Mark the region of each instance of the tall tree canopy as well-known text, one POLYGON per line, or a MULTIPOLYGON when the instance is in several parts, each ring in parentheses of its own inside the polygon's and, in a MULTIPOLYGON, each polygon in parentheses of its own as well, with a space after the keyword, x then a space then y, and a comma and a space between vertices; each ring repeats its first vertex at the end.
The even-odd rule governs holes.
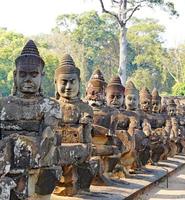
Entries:
POLYGON ((150 7, 152 8, 158 6, 167 11, 172 15, 178 15, 177 11, 175 10, 174 5, 171 1, 157 0, 111 0, 111 2, 113 7, 112 11, 105 8, 105 0, 99 0, 101 5, 102 11, 109 14, 114 17, 119 25, 120 35, 120 42, 119 65, 118 71, 123 84, 124 85, 125 85, 126 79, 126 70, 128 57, 127 40, 127 25, 128 21, 130 21, 136 11, 137 11, 144 7, 150 7))

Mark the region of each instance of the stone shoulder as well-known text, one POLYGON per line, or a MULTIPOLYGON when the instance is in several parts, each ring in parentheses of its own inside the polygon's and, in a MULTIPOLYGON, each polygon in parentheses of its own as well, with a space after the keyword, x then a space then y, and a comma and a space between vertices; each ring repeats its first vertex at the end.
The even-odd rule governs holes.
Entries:
POLYGON ((48 97, 42 97, 44 98, 40 100, 40 106, 41 110, 45 113, 49 113, 50 116, 55 116, 55 118, 61 119, 62 117, 62 112, 60 108, 60 104, 59 103, 56 99, 48 97))
POLYGON ((89 103, 83 102, 81 99, 79 102, 79 106, 82 111, 87 113, 91 116, 93 116, 93 109, 91 108, 92 107, 87 104, 89 103))

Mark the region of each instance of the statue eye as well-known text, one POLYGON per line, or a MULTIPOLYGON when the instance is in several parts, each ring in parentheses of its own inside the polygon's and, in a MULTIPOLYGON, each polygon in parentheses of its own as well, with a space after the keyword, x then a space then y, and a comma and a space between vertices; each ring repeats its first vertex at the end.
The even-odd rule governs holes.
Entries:
POLYGON ((71 84, 75 84, 76 82, 75 78, 74 80, 73 78, 71 81, 71 84))
POLYGON ((68 84, 67 83, 67 80, 61 80, 61 84, 64 85, 68 84))
POLYGON ((38 77, 36 76, 40 73, 36 72, 32 72, 30 73, 32 77, 38 77))
POLYGON ((19 73, 20 77, 25 77, 26 76, 26 72, 20 71, 19 73))

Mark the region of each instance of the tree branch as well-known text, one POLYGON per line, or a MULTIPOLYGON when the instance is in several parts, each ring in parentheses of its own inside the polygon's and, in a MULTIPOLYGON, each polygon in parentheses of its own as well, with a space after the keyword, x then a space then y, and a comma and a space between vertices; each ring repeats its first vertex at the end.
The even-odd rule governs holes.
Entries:
POLYGON ((102 12, 107 13, 115 17, 118 21, 121 26, 122 24, 122 23, 117 14, 110 11, 106 10, 104 5, 103 0, 99 0, 102 8, 102 12))
POLYGON ((175 82, 179 82, 177 78, 173 75, 173 72, 172 74, 167 66, 164 67, 166 68, 168 72, 175 81, 175 82))
POLYGON ((138 11, 141 6, 141 4, 140 4, 136 6, 135 6, 132 11, 131 13, 127 18, 124 23, 126 24, 130 19, 136 11, 137 9, 138 11))

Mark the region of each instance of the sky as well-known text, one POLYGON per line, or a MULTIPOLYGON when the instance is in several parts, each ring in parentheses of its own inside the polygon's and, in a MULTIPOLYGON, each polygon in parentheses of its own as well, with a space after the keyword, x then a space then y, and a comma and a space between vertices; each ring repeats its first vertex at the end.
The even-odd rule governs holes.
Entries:
MULTIPOLYGON (((0 26, 8 29, 9 30, 21 33, 27 36, 43 33, 49 33, 55 25, 56 19, 58 15, 69 13, 81 13, 85 11, 96 10, 101 12, 101 8, 98 0, 0 0, 0 26)), ((145 9, 137 13, 136 16, 140 18, 147 17, 158 19, 160 23, 166 27, 166 31, 163 37, 166 47, 175 47, 181 43, 185 42, 185 0, 173 0, 175 4, 177 10, 180 15, 178 18, 174 17, 170 18, 168 14, 158 9, 153 10, 145 9)), ((111 1, 107 0, 105 1, 111 1)))

